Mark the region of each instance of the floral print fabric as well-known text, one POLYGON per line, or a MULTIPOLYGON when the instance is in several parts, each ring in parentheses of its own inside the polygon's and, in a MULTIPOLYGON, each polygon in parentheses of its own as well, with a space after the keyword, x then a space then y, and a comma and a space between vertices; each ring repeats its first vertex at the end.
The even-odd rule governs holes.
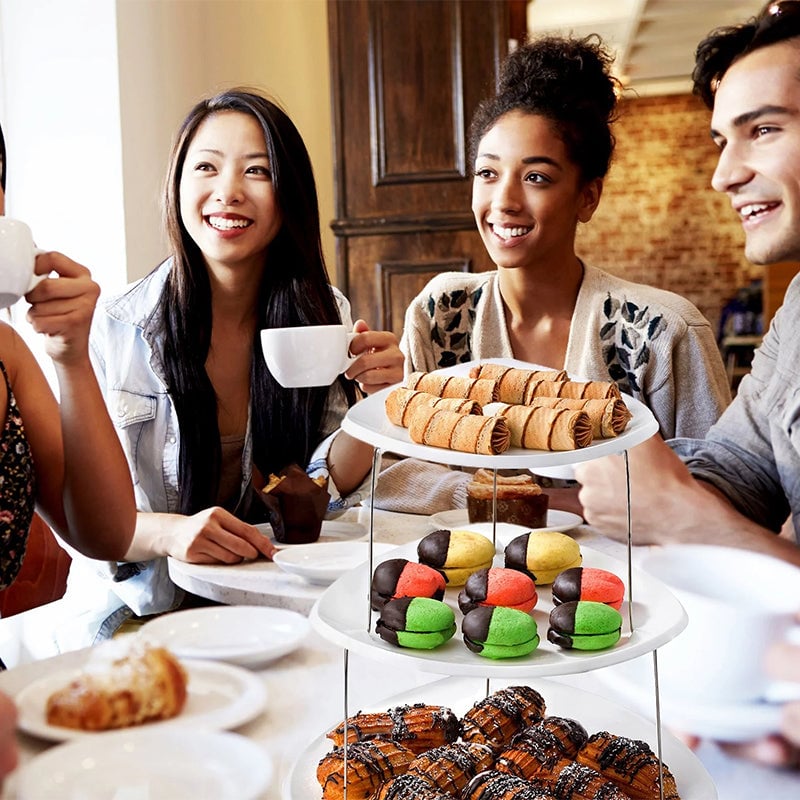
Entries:
POLYGON ((4 365, 0 361, 0 366, 8 395, 8 409, 0 442, 0 548, 0 589, 5 588, 12 583, 20 569, 24 555, 35 504, 35 479, 30 447, 25 435, 23 421, 10 385, 4 365))

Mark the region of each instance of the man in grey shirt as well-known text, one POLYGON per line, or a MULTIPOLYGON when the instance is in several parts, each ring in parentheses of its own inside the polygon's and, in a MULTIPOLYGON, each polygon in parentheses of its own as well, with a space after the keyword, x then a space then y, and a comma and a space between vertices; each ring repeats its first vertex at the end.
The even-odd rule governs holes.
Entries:
MULTIPOLYGON (((800 395, 800 275, 794 279, 753 361, 751 374, 743 379, 735 399, 704 439, 672 439, 668 445, 657 436, 629 452, 633 530, 636 543, 701 542, 737 546, 771 554, 800 565, 800 395)), ((715 30, 698 46, 693 87, 712 111, 711 136, 721 152, 711 185, 728 196, 746 234, 745 256, 756 265, 800 260, 800 0, 770 2, 757 18, 738 26, 715 30)), ((585 517, 592 525, 618 539, 627 535, 624 459, 612 457, 580 465, 576 470, 585 517)), ((783 765, 795 757, 790 744, 800 745, 800 702, 785 707, 782 740, 763 741, 744 754, 783 765)), ((780 643, 770 653, 769 666, 778 677, 800 681, 800 648, 780 643)))

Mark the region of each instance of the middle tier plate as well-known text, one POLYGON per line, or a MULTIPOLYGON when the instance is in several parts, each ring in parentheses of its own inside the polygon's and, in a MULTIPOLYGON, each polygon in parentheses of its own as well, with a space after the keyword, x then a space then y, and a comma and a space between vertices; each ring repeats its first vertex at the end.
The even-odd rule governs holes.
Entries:
MULTIPOLYGON (((537 649, 527 656, 497 661, 485 658, 467 649, 462 640, 460 627, 463 616, 458 608, 457 597, 461 587, 448 588, 444 599, 455 611, 458 630, 451 640, 435 650, 416 650, 393 646, 379 637, 374 631, 377 612, 370 612, 368 628, 369 591, 371 580, 369 565, 365 564, 343 575, 327 589, 313 607, 310 616, 311 625, 327 639, 338 645, 376 660, 407 659, 410 666, 429 672, 454 675, 496 677, 515 677, 561 675, 584 672, 623 662, 652 651, 674 638, 685 628, 688 618, 681 604, 664 584, 643 572, 632 570, 633 605, 632 612, 634 629, 631 633, 629 621, 627 563, 587 547, 582 547, 583 566, 605 569, 617 574, 626 584, 626 599, 621 609, 623 619, 622 638, 613 648, 591 652, 561 649, 547 640, 548 616, 553 607, 550 586, 537 586, 539 600, 532 613, 536 621, 541 641, 537 649)), ((417 561, 416 541, 392 550, 375 559, 373 566, 389 558, 404 558, 417 561)), ((497 553, 494 566, 503 566, 503 555, 497 553)))

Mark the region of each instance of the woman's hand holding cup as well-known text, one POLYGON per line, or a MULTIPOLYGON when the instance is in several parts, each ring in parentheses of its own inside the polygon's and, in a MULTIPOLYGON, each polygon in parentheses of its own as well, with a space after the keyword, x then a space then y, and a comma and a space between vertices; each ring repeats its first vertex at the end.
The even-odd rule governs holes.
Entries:
POLYGON ((354 335, 350 345, 350 353, 358 357, 345 373, 346 377, 356 380, 364 393, 368 395, 400 382, 404 376, 404 357, 399 347, 396 335, 390 331, 371 331, 366 322, 360 319, 354 325, 354 335))

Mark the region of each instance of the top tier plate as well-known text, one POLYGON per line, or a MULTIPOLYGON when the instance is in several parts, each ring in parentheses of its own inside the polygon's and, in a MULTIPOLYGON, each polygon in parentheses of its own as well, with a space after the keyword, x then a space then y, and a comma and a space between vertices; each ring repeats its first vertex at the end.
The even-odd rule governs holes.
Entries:
MULTIPOLYGON (((628 395, 622 397, 633 416, 624 432, 619 437, 597 440, 585 448, 567 451, 531 450, 511 447, 501 455, 482 455, 417 444, 411 441, 407 429, 394 425, 388 420, 385 410, 385 399, 394 387, 390 387, 367 397, 349 410, 342 423, 342 429, 353 437, 383 450, 403 456, 456 466, 497 469, 516 468, 535 469, 541 467, 568 465, 622 452, 645 441, 658 431, 658 423, 647 406, 628 395)), ((512 359, 483 359, 436 371, 442 374, 467 376, 471 367, 483 363, 495 363, 523 369, 538 369, 535 365, 512 359)))

